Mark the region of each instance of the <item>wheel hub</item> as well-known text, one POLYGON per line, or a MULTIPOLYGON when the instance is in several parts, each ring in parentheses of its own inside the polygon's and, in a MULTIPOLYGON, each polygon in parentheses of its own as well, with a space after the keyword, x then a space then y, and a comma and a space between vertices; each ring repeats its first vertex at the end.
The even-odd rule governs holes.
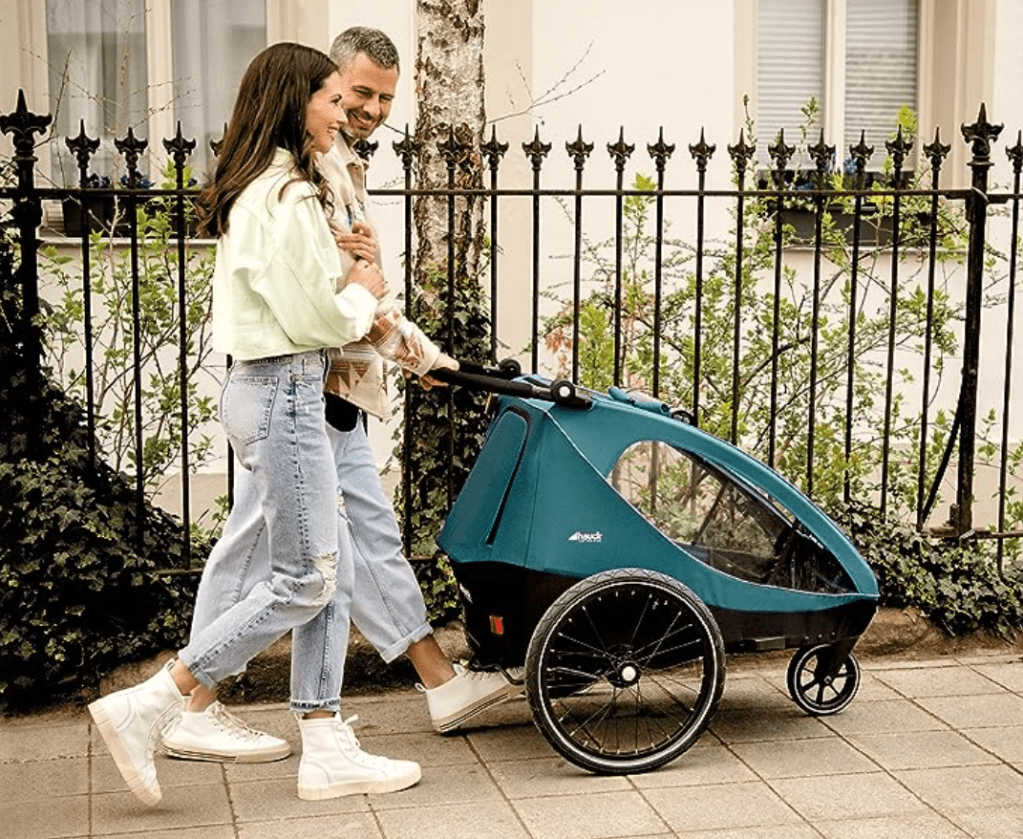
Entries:
POLYGON ((641 669, 637 663, 631 660, 627 660, 618 663, 608 676, 609 681, 617 688, 622 689, 629 687, 637 683, 640 679, 642 675, 641 669))

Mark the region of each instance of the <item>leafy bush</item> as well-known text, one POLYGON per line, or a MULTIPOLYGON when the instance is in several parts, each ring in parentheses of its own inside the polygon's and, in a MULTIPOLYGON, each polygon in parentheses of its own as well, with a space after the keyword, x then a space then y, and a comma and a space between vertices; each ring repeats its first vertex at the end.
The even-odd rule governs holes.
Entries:
MULTIPOLYGON (((410 556, 426 560, 413 562, 413 566, 423 591, 430 621, 440 621, 457 616, 460 603, 455 579, 449 561, 436 545, 435 539, 482 446, 488 423, 484 408, 485 396, 463 388, 423 389, 419 385, 402 382, 398 387, 408 390, 405 419, 412 428, 411 468, 406 480, 413 475, 410 489, 412 541, 410 556)), ((455 291, 454 306, 455 334, 452 341, 453 357, 478 363, 489 363, 489 324, 479 283, 474 280, 457 283, 455 291)), ((407 308, 407 316, 441 346, 446 346, 447 316, 446 276, 438 270, 427 273, 420 293, 407 308)), ((404 521, 405 499, 400 486, 394 500, 399 523, 404 521)), ((394 455, 401 458, 401 445, 394 455)))
MULTIPOLYGON (((95 685, 101 675, 121 663, 182 645, 188 633, 194 581, 186 577, 160 575, 157 569, 183 566, 181 523, 146 503, 140 521, 130 480, 103 462, 90 463, 84 409, 47 378, 30 377, 25 338, 28 328, 21 317, 20 303, 7 280, 0 304, 0 403, 5 406, 0 415, 0 708, 15 710, 95 685)), ((12 276, 12 243, 0 241, 0 279, 12 276)), ((200 558, 206 546, 193 542, 192 554, 200 558)))
MULTIPOLYGON (((154 498, 169 470, 178 465, 185 432, 189 439, 189 469, 194 472, 214 456, 211 436, 201 433, 216 417, 215 399, 199 392, 200 374, 212 375, 206 366, 211 354, 212 251, 187 246, 184 253, 184 307, 179 299, 178 279, 180 258, 175 235, 177 220, 173 199, 162 197, 141 201, 136 209, 137 252, 111 241, 110 231, 125 223, 121 206, 108 227, 89 234, 89 301, 84 296, 81 258, 64 255, 53 244, 40 247, 40 271, 55 287, 59 298, 44 305, 39 321, 44 330, 46 361, 65 390, 83 402, 87 399, 86 337, 83 325, 89 312, 92 350, 92 398, 96 416, 97 448, 116 471, 141 469, 148 498, 154 498), (185 344, 187 425, 183 427, 179 343, 183 333, 185 344), (140 388, 142 458, 136 450, 136 387, 140 388), (139 313, 138 348, 139 377, 132 374, 136 355, 134 313, 136 299, 139 313)), ((195 214, 190 201, 183 204, 186 223, 191 223, 195 214)), ((173 188, 174 180, 168 171, 163 188, 173 188)))
POLYGON ((960 544, 931 538, 900 522, 882 517, 877 509, 852 504, 837 517, 878 577, 882 606, 901 607, 914 606, 935 625, 954 636, 984 630, 1009 638, 1023 628, 1023 571, 1017 567, 1000 576, 996 564, 980 546, 960 544))

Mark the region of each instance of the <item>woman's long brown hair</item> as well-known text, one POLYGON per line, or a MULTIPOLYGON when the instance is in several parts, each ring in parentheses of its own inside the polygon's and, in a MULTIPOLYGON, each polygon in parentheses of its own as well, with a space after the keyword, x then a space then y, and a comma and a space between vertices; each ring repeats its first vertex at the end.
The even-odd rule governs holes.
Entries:
POLYGON ((212 179, 203 188, 198 195, 199 233, 204 237, 217 238, 227 231, 230 208, 241 192, 270 165, 278 147, 291 153, 296 177, 310 182, 316 187, 321 205, 328 206, 328 193, 325 180, 313 163, 305 129, 306 108, 310 98, 338 68, 327 55, 315 49, 295 43, 278 43, 263 50, 251 61, 242 78, 231 118, 220 147, 212 179))

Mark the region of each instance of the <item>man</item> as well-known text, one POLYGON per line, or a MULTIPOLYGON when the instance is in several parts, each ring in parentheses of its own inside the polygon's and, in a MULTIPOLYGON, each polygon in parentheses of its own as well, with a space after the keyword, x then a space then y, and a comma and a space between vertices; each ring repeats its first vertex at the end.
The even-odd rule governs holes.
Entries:
MULTIPOLYGON (((349 403, 336 412, 349 415, 327 431, 334 445, 340 487, 351 523, 351 535, 357 558, 353 621, 388 662, 405 652, 421 678, 434 728, 441 732, 453 730, 480 711, 520 690, 500 673, 475 673, 450 663, 431 633, 420 588, 402 551, 398 527, 390 503, 384 493, 362 421, 352 422, 353 407, 383 419, 388 414, 382 358, 386 358, 430 384, 429 369, 458 367, 393 306, 393 300, 384 300, 378 308, 378 319, 367 337, 334 353, 325 389, 330 404, 334 395, 349 403)), ((335 234, 342 251, 378 262, 376 238, 367 220, 366 163, 352 150, 355 141, 368 139, 390 114, 399 74, 399 57, 393 42, 380 30, 354 26, 336 37, 329 54, 341 70, 342 99, 347 122, 320 166, 335 192, 335 234)), ((328 406, 328 424, 334 413, 328 406)))
MULTIPOLYGON (((378 306, 376 321, 365 339, 331 352, 331 364, 325 387, 328 432, 338 473, 339 501, 348 513, 342 538, 350 539, 355 559, 355 585, 350 611, 353 622, 389 663, 405 653, 418 673, 433 725, 438 732, 452 731, 482 711, 522 690, 501 673, 473 672, 449 661, 432 634, 418 582, 404 556, 394 511, 383 490, 365 428, 364 413, 383 418, 387 409, 383 357, 420 377, 428 387, 430 369, 458 366, 398 311, 393 299, 387 296, 378 306)), ((399 76, 398 52, 388 37, 378 30, 354 27, 337 36, 329 54, 341 70, 342 104, 347 119, 331 150, 318 161, 332 191, 334 211, 331 223, 342 257, 342 275, 359 259, 379 264, 378 239, 367 217, 365 164, 352 149, 356 140, 368 138, 388 117, 399 76)), ((250 729, 223 709, 214 694, 200 687, 193 693, 178 725, 163 736, 164 749, 172 756, 188 759, 257 762, 281 759, 291 751, 286 741, 250 729)), ((204 574, 221 577, 223 585, 207 586, 204 590, 235 591, 240 599, 262 578, 269 563, 265 527, 258 515, 232 517, 238 526, 221 538, 235 541, 237 549, 222 554, 244 558, 244 564, 225 562, 205 569, 204 574)), ((199 597, 191 630, 194 634, 232 604, 210 602, 199 597)), ((257 510, 245 470, 236 471, 235 505, 257 510)))

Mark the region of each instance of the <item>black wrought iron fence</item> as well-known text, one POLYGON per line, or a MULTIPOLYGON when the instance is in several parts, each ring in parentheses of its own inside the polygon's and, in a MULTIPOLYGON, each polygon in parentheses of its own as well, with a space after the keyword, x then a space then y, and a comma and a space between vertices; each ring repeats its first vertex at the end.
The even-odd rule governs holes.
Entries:
MULTIPOLYGON (((674 146, 661 135, 640 157, 622 132, 606 149, 614 170, 613 186, 595 188, 585 183, 595 147, 580 136, 564 146, 574 172, 573 185, 553 189, 542 179, 553 145, 536 137, 520 147, 532 170, 529 184, 507 185, 500 172, 510 150, 494 133, 475 148, 451 135, 442 149, 450 169, 478 166, 477 188, 416 186, 416 143, 408 136, 394 145, 403 185, 370 190, 381 203, 398 206, 405 227, 405 293, 415 297, 412 207, 419 201, 437 201, 451 210, 468 198, 482 199, 489 252, 477 279, 488 288, 491 359, 517 355, 527 369, 594 387, 635 387, 690 410, 697 423, 775 465, 821 502, 862 500, 958 539, 997 539, 999 560, 1023 535, 1020 353, 1016 325, 1023 142, 1007 148, 1013 183, 994 189, 989 181, 993 147, 1002 129, 988 122, 983 106, 975 123, 961 129, 970 150, 970 189, 941 188, 942 169, 950 147, 937 134, 916 153, 913 139, 898 133, 881 152, 859 143, 836 168, 836 150, 822 139, 802 150, 813 163, 799 171, 783 135, 769 145, 770 166, 757 169, 754 144, 742 134, 727 150, 731 180, 728 189, 707 187, 708 166, 719 150, 702 137, 688 148, 692 162, 672 161, 672 180, 692 184, 684 189, 667 185, 674 146), (632 182, 626 181, 626 164, 637 167, 632 182)), ((194 144, 179 135, 163 144, 172 161, 172 183, 157 189, 143 181, 137 164, 146 144, 130 134, 117 144, 128 170, 123 190, 97 185, 88 165, 99 144, 84 132, 66 141, 80 163, 78 187, 39 186, 35 148, 50 118, 29 112, 22 97, 15 112, 0 117, 0 130, 12 137, 15 151, 0 196, 4 208, 0 279, 21 294, 20 341, 32 359, 45 355, 35 321, 47 272, 40 230, 45 203, 61 202, 78 211, 83 385, 91 433, 98 425, 93 328, 97 247, 105 260, 120 253, 128 288, 124 362, 132 385, 130 461, 140 507, 146 495, 144 395, 156 356, 142 357, 150 318, 145 258, 151 203, 157 201, 166 260, 160 282, 173 290, 177 389, 176 428, 186 548, 191 522, 189 491, 195 448, 191 378, 196 370, 194 301, 195 253, 209 247, 191 240, 186 164, 194 144)), ((450 257, 442 267, 452 280, 459 268, 450 257)), ((453 323, 445 339, 456 349, 453 323)))

